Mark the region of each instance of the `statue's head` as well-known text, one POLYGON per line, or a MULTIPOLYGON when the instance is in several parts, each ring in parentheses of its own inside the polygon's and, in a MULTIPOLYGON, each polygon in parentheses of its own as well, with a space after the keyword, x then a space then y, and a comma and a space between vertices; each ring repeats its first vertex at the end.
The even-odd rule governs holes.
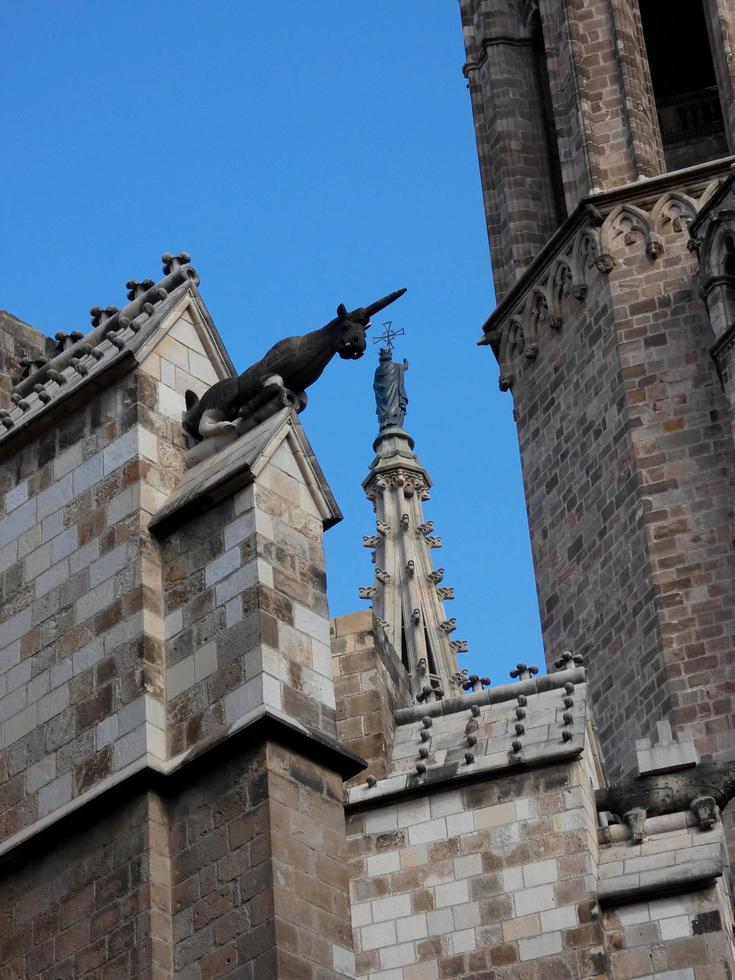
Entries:
POLYGON ((391 351, 387 348, 380 348, 379 353, 379 361, 382 363, 391 361, 392 359, 391 351))
POLYGON ((344 305, 340 304, 337 311, 337 326, 338 334, 336 350, 340 358, 353 360, 358 359, 364 354, 366 347, 366 330, 369 325, 369 315, 366 309, 361 308, 351 312, 347 311, 344 305))

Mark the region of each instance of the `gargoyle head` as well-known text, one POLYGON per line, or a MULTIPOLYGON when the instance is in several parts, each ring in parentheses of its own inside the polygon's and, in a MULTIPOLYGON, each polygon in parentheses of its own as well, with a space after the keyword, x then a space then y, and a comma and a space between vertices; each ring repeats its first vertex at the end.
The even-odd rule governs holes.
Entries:
POLYGON ((354 360, 358 359, 364 354, 366 347, 366 330, 369 325, 369 312, 361 307, 349 313, 344 305, 340 304, 337 311, 337 327, 338 331, 336 351, 342 359, 354 360))

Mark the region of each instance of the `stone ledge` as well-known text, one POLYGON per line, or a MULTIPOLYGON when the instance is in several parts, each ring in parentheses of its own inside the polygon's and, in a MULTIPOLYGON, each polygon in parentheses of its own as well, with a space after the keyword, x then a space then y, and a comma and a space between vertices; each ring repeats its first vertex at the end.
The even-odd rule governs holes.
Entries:
POLYGON ((523 271, 496 305, 482 326, 483 335, 487 335, 497 327, 512 310, 519 300, 552 261, 559 250, 585 222, 589 206, 603 212, 623 201, 637 203, 653 194, 662 194, 669 190, 678 189, 688 181, 705 181, 727 176, 735 157, 728 156, 723 158, 627 184, 608 191, 589 194, 581 199, 577 205, 540 250, 536 257, 523 271))
POLYGON ((473 705, 483 706, 513 700, 520 695, 527 696, 563 688, 566 683, 577 684, 586 682, 586 673, 584 667, 578 667, 572 670, 563 670, 526 680, 487 689, 460 697, 448 698, 426 704, 399 709, 393 714, 397 725, 413 723, 427 716, 436 717, 467 710, 473 705))
POLYGON ((506 776, 536 767, 542 767, 576 760, 584 750, 584 745, 579 743, 551 748, 542 742, 539 748, 527 750, 520 758, 511 761, 506 753, 498 753, 478 759, 471 766, 457 762, 429 768, 423 777, 413 773, 390 776, 379 781, 375 786, 361 785, 353 786, 349 791, 345 810, 352 813, 362 809, 386 805, 400 800, 423 795, 428 791, 506 776))
POLYGON ((598 887, 598 900, 601 905, 629 903, 678 892, 704 887, 723 875, 723 860, 707 859, 653 870, 627 874, 600 881, 598 887))
POLYGON ((271 709, 260 707, 238 721, 225 735, 203 743, 165 762, 148 754, 118 773, 109 777, 56 811, 0 844, 0 866, 9 861, 22 860, 28 849, 52 832, 56 833, 63 822, 81 818, 81 812, 111 794, 124 791, 129 793, 150 788, 163 789, 186 777, 194 766, 202 764, 213 765, 213 756, 239 750, 244 740, 250 748, 259 742, 270 741, 294 750, 336 773, 346 780, 364 769, 367 765, 362 758, 321 733, 310 729, 271 709))
POLYGON ((319 506, 325 530, 342 520, 342 516, 297 416, 289 409, 283 409, 212 456, 203 460, 186 472, 179 485, 168 500, 151 519, 148 529, 158 538, 164 537, 193 516, 197 516, 231 494, 253 482, 269 457, 285 437, 295 441, 294 451, 307 484, 319 506))

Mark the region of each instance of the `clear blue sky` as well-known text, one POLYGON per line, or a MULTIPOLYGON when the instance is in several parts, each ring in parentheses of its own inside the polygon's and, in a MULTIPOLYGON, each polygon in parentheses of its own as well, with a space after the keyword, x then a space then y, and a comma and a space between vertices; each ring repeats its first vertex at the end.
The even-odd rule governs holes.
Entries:
MULTIPOLYGON (((413 0, 244 2, 37 0, 4 9, 0 89, 4 125, 0 174, 3 202, 1 305, 46 332, 89 328, 89 307, 123 303, 126 279, 159 278, 161 252, 188 250, 201 276, 201 291, 239 371, 281 337, 320 326, 332 317, 339 301, 355 308, 403 285, 410 291, 389 311, 395 325, 406 330, 397 354, 410 360, 408 428, 435 487, 426 511, 445 543, 437 557, 458 597, 448 608, 471 647, 463 665, 489 673, 501 684, 517 659, 543 660, 511 398, 497 389, 497 367, 488 349, 474 346, 494 299, 469 99, 461 72, 464 54, 456 0, 413 0)), ((334 361, 314 388, 302 420, 346 518, 326 536, 331 614, 363 608, 356 587, 371 582, 373 569, 360 538, 373 527, 373 514, 361 491, 377 426, 371 385, 377 347, 356 363, 334 361)))

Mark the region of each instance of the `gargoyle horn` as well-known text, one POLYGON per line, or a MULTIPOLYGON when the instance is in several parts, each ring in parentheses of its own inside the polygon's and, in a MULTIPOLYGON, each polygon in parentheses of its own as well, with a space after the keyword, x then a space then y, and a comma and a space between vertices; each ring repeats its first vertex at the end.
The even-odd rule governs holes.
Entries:
POLYGON ((402 288, 391 293, 366 307, 366 312, 370 318, 371 317, 391 304, 399 298, 406 292, 406 288, 402 288))

